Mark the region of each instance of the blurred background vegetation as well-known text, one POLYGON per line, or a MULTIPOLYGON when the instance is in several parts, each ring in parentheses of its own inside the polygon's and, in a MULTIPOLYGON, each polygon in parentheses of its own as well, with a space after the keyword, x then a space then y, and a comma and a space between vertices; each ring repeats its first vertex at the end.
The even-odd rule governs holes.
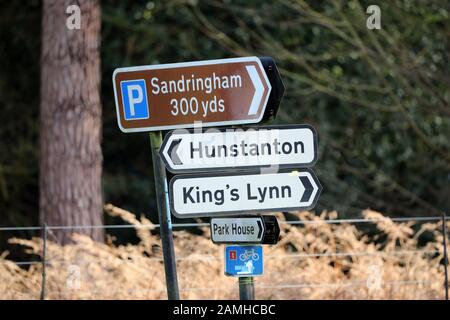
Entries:
MULTIPOLYGON (((319 156, 316 172, 324 187, 316 211, 337 209, 341 218, 359 215, 362 209, 371 208, 392 216, 435 215, 448 210, 450 205, 450 75, 449 71, 450 27, 448 1, 397 0, 393 1, 265 1, 253 0, 231 1, 172 0, 162 1, 113 1, 102 1, 102 98, 103 110, 104 200, 137 213, 145 212, 153 221, 157 220, 154 193, 149 139, 146 133, 122 134, 117 126, 111 78, 113 70, 118 67, 255 55, 272 56, 277 63, 286 86, 286 92, 275 123, 309 123, 317 129, 319 140, 319 156), (381 7, 381 30, 368 30, 366 26, 366 7, 375 3, 381 7)), ((38 221, 39 66, 41 11, 40 0, 2 1, 0 5, 0 225, 36 225, 38 221)))

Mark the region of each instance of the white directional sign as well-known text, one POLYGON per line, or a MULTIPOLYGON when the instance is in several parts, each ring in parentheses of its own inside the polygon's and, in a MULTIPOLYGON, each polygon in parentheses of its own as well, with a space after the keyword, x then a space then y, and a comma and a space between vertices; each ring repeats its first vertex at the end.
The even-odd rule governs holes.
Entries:
POLYGON ((212 218, 210 223, 211 225, 211 238, 213 242, 218 243, 261 243, 265 234, 265 230, 263 218, 259 216, 254 217, 232 218, 212 218))
POLYGON ((317 137, 314 128, 308 125, 287 125, 285 126, 271 126, 246 129, 228 129, 224 130, 214 129, 209 129, 204 132, 200 132, 184 130, 176 130, 166 135, 160 153, 168 169, 172 172, 210 171, 214 169, 246 169, 254 167, 263 167, 274 166, 283 168, 288 167, 303 167, 312 166, 317 158, 317 137))
POLYGON ((285 211, 301 209, 310 209, 314 207, 320 192, 321 186, 313 172, 307 169, 295 171, 285 169, 280 172, 262 174, 258 172, 253 173, 219 174, 214 175, 206 174, 197 176, 193 175, 185 175, 175 176, 170 183, 171 210, 174 215, 181 218, 190 217, 211 216, 240 214, 245 212, 278 211, 285 211))

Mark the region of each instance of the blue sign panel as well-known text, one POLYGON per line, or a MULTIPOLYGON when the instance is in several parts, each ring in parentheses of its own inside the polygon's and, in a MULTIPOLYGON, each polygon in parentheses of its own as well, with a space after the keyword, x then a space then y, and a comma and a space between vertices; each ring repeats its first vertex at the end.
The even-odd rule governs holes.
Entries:
POLYGON ((120 85, 123 99, 123 103, 124 113, 125 120, 130 120, 149 119, 149 110, 148 106, 146 88, 146 84, 145 80, 141 79, 141 80, 122 81, 120 85))
POLYGON ((262 246, 226 246, 225 249, 225 275, 230 276, 244 277, 249 276, 258 276, 263 274, 263 251, 262 246))

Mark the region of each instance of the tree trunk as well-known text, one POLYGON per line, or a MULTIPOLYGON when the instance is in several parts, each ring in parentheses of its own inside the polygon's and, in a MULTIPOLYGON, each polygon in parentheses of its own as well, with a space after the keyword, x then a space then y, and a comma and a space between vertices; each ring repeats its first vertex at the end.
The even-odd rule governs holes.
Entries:
MULTIPOLYGON (((101 175, 102 167, 101 138, 100 71, 100 40, 101 14, 99 0, 80 0, 75 2, 67 0, 43 0, 41 64, 40 130, 40 220, 50 226, 99 225, 103 223, 101 175), (81 28, 70 30, 65 23, 71 15, 66 13, 67 7, 75 3, 81 10, 81 28)), ((90 235, 94 240, 103 241, 103 229, 84 228, 64 231, 53 230, 56 239, 62 243, 67 243, 73 231, 90 235)))

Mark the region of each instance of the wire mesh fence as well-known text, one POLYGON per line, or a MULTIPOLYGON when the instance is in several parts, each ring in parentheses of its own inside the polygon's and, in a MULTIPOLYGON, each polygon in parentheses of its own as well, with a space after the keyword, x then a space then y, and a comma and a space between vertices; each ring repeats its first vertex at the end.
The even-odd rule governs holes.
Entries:
MULTIPOLYGON (((257 291, 292 291, 290 297, 303 298, 302 290, 322 290, 341 291, 347 288, 362 288, 367 293, 382 287, 386 290, 395 290, 395 288, 415 286, 421 290, 430 290, 426 288, 441 288, 442 297, 448 299, 447 253, 445 227, 448 217, 411 217, 389 218, 390 221, 397 223, 426 223, 437 222, 442 224, 442 248, 427 248, 405 249, 365 251, 352 250, 341 252, 302 252, 296 251, 279 253, 275 250, 265 255, 269 276, 258 279, 255 286, 257 291), (403 272, 409 272, 406 268, 398 270, 399 274, 392 278, 397 280, 374 279, 373 274, 361 279, 350 278, 346 281, 328 282, 326 278, 322 281, 309 281, 299 276, 295 282, 277 281, 278 274, 270 274, 270 262, 281 264, 286 260, 301 261, 307 265, 309 260, 320 259, 330 259, 326 262, 344 264, 353 259, 365 259, 373 257, 403 259, 401 263, 407 265, 410 260, 419 257, 431 257, 433 263, 439 264, 444 272, 427 277, 416 279, 409 276, 405 278, 403 272), (433 258, 443 255, 443 261, 433 258)), ((102 284, 99 289, 91 287, 87 291, 80 282, 87 281, 95 282, 96 279, 85 279, 82 275, 84 268, 99 268, 120 269, 122 264, 138 268, 152 268, 163 265, 163 256, 147 256, 136 264, 136 259, 112 259, 109 266, 101 254, 95 257, 91 255, 86 258, 66 259, 62 251, 59 258, 52 248, 57 239, 52 239, 52 232, 56 230, 64 230, 68 232, 92 228, 101 228, 105 230, 142 229, 154 230, 160 228, 158 224, 118 225, 64 226, 0 227, 0 232, 30 231, 43 240, 38 244, 42 247, 33 249, 39 258, 27 261, 14 261, 0 258, 0 265, 13 264, 21 268, 40 267, 41 279, 35 279, 35 285, 31 291, 17 291, 15 295, 19 299, 23 297, 33 297, 43 299, 47 297, 64 299, 72 296, 92 298, 99 294, 103 297, 124 297, 133 299, 134 295, 142 299, 147 294, 152 298, 166 299, 164 286, 153 289, 151 282, 137 289, 120 288, 120 284, 116 283, 117 279, 111 278, 109 284, 102 284), (60 286, 56 289, 48 285, 49 277, 60 277, 59 283, 65 283, 66 288, 60 286), (58 267, 59 272, 46 275, 46 268, 58 267)), ((237 282, 223 276, 227 285, 197 286, 195 280, 184 279, 179 292, 186 294, 185 298, 190 298, 189 293, 202 294, 207 298, 226 297, 237 290, 237 282), (218 292, 213 296, 211 292, 218 292)), ((224 256, 219 245, 216 251, 207 253, 193 250, 181 254, 178 252, 176 260, 182 270, 185 264, 203 266, 212 263, 223 265, 224 256)), ((379 219, 340 219, 280 221, 280 225, 296 228, 308 227, 313 228, 322 225, 355 225, 365 223, 376 223, 386 221, 383 217, 379 219)), ((172 225, 176 238, 178 233, 190 228, 208 228, 210 223, 181 223, 172 225)), ((0 292, 0 297, 11 296, 11 292, 0 292)), ((164 284, 164 277, 159 277, 156 282, 164 284)), ((301 275, 303 269, 299 267, 297 272, 301 275)), ((430 272, 424 265, 424 273, 430 272)), ((81 251, 77 256, 84 256, 81 251)), ((184 274, 180 271, 180 278, 184 274)), ((150 280, 146 278, 142 281, 150 280)))

